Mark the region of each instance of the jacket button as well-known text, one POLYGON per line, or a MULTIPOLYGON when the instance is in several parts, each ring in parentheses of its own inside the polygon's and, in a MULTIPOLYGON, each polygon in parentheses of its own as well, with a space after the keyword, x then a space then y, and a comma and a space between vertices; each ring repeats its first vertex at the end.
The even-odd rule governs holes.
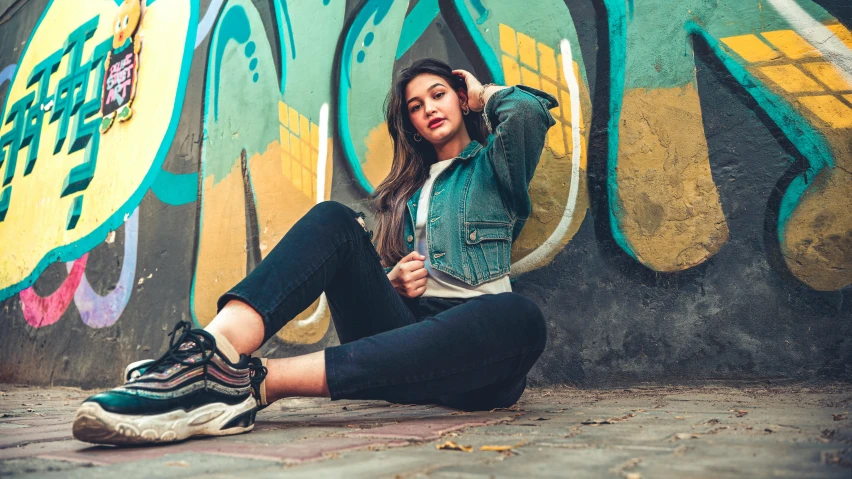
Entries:
POLYGON ((472 231, 469 236, 470 240, 475 240, 476 238, 476 230, 472 231))
POLYGON ((414 239, 412 235, 408 235, 407 240, 409 243, 414 241, 412 240, 414 239))

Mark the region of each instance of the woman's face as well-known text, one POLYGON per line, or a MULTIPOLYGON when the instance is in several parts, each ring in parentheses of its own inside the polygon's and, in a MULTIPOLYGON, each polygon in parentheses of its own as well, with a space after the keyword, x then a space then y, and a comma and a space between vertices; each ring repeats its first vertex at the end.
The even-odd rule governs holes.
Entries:
POLYGON ((448 86, 447 81, 439 76, 425 73, 417 76, 408 83, 405 94, 409 116, 418 133, 427 141, 435 145, 443 144, 465 129, 462 113, 462 105, 466 105, 466 98, 448 86))

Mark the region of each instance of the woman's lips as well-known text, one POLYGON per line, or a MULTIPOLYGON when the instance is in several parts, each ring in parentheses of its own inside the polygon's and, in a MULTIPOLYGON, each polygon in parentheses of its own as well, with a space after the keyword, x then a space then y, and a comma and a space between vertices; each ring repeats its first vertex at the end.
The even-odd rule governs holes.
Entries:
POLYGON ((434 129, 441 126, 443 124, 444 120, 445 119, 441 119, 439 120, 433 120, 433 121, 429 123, 429 127, 433 129, 434 129))

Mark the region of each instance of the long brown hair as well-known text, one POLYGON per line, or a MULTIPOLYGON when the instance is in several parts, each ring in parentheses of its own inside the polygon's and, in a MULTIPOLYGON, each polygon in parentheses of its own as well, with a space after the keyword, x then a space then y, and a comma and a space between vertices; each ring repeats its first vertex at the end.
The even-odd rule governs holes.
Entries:
MULTIPOLYGON (((407 201, 425 182, 429 175, 429 168, 437 159, 434 147, 427 141, 415 141, 413 135, 417 132, 411 121, 405 96, 406 89, 410 81, 421 74, 432 74, 443 78, 452 89, 466 91, 464 80, 453 74, 449 65, 437 59, 421 59, 400 72, 387 97, 384 106, 387 125, 393 144, 393 159, 390 173, 375 189, 371 196, 376 212, 375 223, 376 249, 385 266, 394 266, 408 251, 402 235, 407 201)), ((484 123, 478 113, 463 116, 465 126, 471 139, 484 143, 486 137, 484 123)))

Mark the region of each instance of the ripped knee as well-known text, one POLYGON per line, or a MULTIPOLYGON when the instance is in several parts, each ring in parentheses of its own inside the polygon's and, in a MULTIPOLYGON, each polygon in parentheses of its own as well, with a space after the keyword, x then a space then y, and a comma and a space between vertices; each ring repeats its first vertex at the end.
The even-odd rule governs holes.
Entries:
POLYGON ((356 216, 355 218, 360 225, 361 225, 365 232, 369 237, 371 240, 373 235, 373 231, 367 229, 366 224, 364 220, 366 216, 363 212, 357 211, 356 212, 356 216))

